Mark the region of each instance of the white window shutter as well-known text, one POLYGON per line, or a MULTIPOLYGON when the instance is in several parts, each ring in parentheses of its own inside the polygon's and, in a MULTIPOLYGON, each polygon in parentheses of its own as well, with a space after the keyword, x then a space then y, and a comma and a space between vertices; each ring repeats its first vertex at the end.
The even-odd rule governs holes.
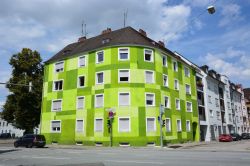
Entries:
POLYGON ((77 131, 79 132, 83 131, 83 120, 77 120, 77 131))
POLYGON ((119 96, 119 105, 122 106, 128 106, 129 104, 129 93, 120 93, 119 96))
POLYGON ((122 132, 128 132, 130 129, 129 122, 129 118, 120 118, 119 121, 119 131, 122 132))
POLYGON ((155 118, 147 118, 147 132, 150 132, 155 131, 155 118))
POLYGON ((95 131, 98 132, 102 132, 103 128, 103 119, 96 119, 95 122, 95 131))

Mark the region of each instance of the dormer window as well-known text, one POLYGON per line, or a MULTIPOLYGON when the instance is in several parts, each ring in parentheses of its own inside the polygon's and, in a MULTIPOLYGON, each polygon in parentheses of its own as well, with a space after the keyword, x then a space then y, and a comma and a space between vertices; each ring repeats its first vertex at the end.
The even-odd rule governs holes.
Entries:
POLYGON ((110 40, 111 39, 107 38, 102 40, 102 44, 105 44, 110 42, 110 40))

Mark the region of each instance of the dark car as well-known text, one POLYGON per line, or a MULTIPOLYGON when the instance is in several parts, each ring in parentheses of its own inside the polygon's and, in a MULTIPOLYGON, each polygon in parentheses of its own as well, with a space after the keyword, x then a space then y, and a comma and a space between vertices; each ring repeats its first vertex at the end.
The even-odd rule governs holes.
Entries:
POLYGON ((229 142, 233 141, 233 139, 231 135, 227 134, 223 134, 219 136, 219 141, 222 142, 229 142))
POLYGON ((234 142, 235 141, 241 140, 241 136, 239 134, 235 133, 231 133, 230 135, 232 136, 234 142))
POLYGON ((46 140, 44 136, 42 135, 31 134, 27 134, 25 135, 14 142, 14 147, 25 146, 23 147, 32 148, 33 146, 40 147, 44 147, 46 144, 46 140))
POLYGON ((250 133, 242 133, 241 137, 243 138, 241 139, 250 139, 250 133))
POLYGON ((9 133, 3 133, 1 134, 0 135, 0 139, 7 139, 11 138, 11 134, 9 133))

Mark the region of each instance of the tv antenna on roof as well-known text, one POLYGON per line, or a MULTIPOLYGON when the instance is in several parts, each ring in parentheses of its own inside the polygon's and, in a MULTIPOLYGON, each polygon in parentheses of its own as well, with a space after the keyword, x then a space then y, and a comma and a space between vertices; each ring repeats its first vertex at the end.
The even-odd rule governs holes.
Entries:
POLYGON ((84 21, 82 21, 82 36, 85 36, 85 38, 87 34, 86 29, 86 23, 85 25, 84 21))
POLYGON ((124 12, 124 27, 126 27, 126 23, 127 19, 128 9, 124 12))

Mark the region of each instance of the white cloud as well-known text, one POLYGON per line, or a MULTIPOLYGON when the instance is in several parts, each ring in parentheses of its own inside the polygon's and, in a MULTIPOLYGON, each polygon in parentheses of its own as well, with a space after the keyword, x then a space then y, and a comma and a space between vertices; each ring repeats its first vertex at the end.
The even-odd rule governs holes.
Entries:
POLYGON ((230 24, 234 23, 235 25, 235 23, 240 21, 244 18, 241 15, 241 7, 239 5, 235 4, 225 4, 222 6, 222 10, 221 14, 223 18, 220 20, 219 25, 220 26, 222 27, 227 25, 230 24))

